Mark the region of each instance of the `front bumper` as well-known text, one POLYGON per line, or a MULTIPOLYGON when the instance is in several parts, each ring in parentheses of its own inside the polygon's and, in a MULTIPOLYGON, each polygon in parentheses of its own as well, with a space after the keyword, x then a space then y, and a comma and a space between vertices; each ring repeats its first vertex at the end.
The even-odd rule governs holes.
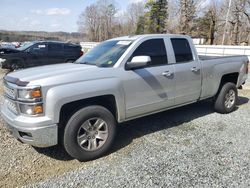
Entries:
POLYGON ((18 115, 20 116, 18 116, 14 114, 4 105, 2 106, 1 107, 1 113, 2 117, 6 123, 6 127, 8 128, 15 138, 16 138, 22 142, 25 143, 38 147, 48 147, 52 146, 57 145, 58 141, 58 128, 57 124, 53 124, 50 119, 44 116, 42 117, 29 117, 18 115))

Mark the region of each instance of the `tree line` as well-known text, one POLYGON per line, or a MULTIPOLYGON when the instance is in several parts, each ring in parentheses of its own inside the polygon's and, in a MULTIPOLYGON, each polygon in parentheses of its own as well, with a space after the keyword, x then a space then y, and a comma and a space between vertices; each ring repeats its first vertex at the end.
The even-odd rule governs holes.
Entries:
POLYGON ((206 44, 225 44, 238 45, 242 43, 250 44, 250 0, 149 0, 136 3, 130 3, 125 11, 118 9, 117 2, 114 0, 100 0, 85 8, 85 9, 79 17, 78 23, 79 31, 86 34, 86 40, 96 42, 102 41, 111 38, 124 35, 159 33, 177 33, 188 34, 195 38, 204 38, 206 44))
POLYGON ((26 41, 45 40, 49 40, 62 41, 69 42, 78 43, 84 40, 85 36, 85 34, 83 33, 73 32, 75 33, 59 32, 54 32, 34 31, 6 31, 0 30, 0 43, 1 41, 8 42, 22 42, 26 41))

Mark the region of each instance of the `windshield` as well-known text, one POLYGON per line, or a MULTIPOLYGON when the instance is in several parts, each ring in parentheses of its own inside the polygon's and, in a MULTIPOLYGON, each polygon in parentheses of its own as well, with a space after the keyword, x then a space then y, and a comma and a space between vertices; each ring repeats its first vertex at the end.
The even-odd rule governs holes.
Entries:
POLYGON ((114 40, 110 41, 107 41, 100 44, 78 59, 75 63, 84 64, 94 65, 102 67, 112 67, 118 60, 130 45, 133 42, 131 41, 127 41, 114 40))
POLYGON ((27 49, 33 45, 35 43, 33 42, 25 42, 25 44, 24 42, 22 46, 17 49, 21 51, 22 51, 27 49))

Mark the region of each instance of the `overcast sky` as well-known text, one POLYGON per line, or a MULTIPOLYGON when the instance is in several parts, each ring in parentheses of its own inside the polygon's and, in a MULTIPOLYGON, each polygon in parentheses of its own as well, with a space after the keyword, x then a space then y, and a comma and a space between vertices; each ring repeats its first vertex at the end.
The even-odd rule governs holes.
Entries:
MULTIPOLYGON (((31 31, 57 31, 76 32, 78 28, 76 23, 80 14, 85 8, 87 6, 97 1, 98 0, 0 0, 0 30, 8 30, 31 31)), ((119 11, 125 10, 129 2, 135 2, 139 0, 116 0, 119 11)))

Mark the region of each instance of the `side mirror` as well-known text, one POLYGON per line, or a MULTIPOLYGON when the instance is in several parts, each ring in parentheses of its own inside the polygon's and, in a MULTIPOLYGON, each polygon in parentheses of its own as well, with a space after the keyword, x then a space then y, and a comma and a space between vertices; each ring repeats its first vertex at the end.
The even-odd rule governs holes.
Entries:
POLYGON ((132 58, 131 62, 127 62, 126 66, 126 70, 131 70, 135 69, 142 68, 146 67, 151 61, 151 60, 150 56, 136 56, 132 58))

